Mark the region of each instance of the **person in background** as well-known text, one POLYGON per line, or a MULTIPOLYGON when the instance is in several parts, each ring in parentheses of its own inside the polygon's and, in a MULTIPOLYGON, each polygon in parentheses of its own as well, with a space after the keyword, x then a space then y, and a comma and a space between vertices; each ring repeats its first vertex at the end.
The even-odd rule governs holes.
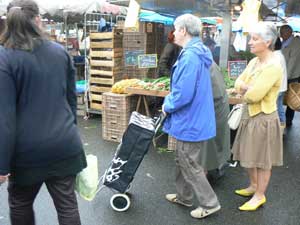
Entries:
POLYGON ((102 17, 101 17, 98 24, 98 29, 97 27, 98 32, 105 32, 106 28, 106 20, 102 17))
MULTIPOLYGON (((228 123, 229 106, 227 93, 223 75, 218 65, 213 61, 210 70, 212 85, 214 103, 214 107, 216 123, 216 137, 208 140, 207 148, 201 152, 200 161, 201 166, 208 172, 207 177, 210 182, 215 182, 216 180, 224 175, 226 166, 229 164, 227 162, 230 158, 231 153, 230 150, 230 129, 228 123)), ((212 51, 214 50, 215 42, 211 39, 204 40, 204 44, 212 51)))
MULTIPOLYGON (((281 51, 284 56, 286 63, 287 75, 288 83, 292 83, 295 82, 299 83, 300 81, 300 41, 299 37, 294 37, 292 28, 288 25, 283 25, 280 29, 280 35, 282 39, 282 46, 281 51)), ((286 111, 286 126, 288 127, 292 125, 292 123, 294 116, 295 111, 291 109, 291 108, 287 106, 286 111)))
POLYGON ((43 34, 38 6, 33 0, 14 0, 7 6, 7 14, 6 29, 0 39, 1 46, 0 51, 0 143, 0 181, 6 180, 9 175, 8 196, 11 225, 35 225, 33 203, 42 185, 45 184, 52 198, 57 212, 60 225, 81 225, 76 196, 74 191, 76 175, 86 166, 86 160, 80 136, 76 124, 76 107, 77 101, 75 89, 75 72, 71 58, 61 45, 47 40, 43 34))
POLYGON ((265 195, 271 175, 271 170, 273 166, 280 166, 283 164, 282 145, 282 139, 279 119, 276 107, 276 103, 282 80, 283 75, 282 68, 277 58, 272 51, 274 45, 277 37, 277 32, 276 27, 259 22, 255 27, 256 30, 250 33, 251 37, 249 44, 251 53, 258 56, 251 60, 245 70, 237 79, 235 83, 235 88, 238 93, 242 95, 245 102, 243 109, 243 114, 235 139, 232 149, 233 155, 233 160, 238 160, 241 166, 247 169, 250 180, 250 186, 237 190, 234 192, 240 196, 251 197, 251 199, 238 208, 242 211, 253 211, 266 203, 266 199, 265 195))
POLYGON ((175 37, 174 42, 183 48, 172 70, 171 92, 165 98, 162 111, 168 115, 163 130, 177 140, 175 152, 176 172, 176 194, 167 194, 166 199, 172 203, 179 204, 188 207, 192 206, 193 195, 195 195, 198 201, 199 206, 190 213, 193 218, 203 218, 220 210, 221 206, 215 193, 207 180, 205 172, 203 168, 199 163, 199 158, 202 151, 206 149, 208 140, 216 136, 216 126, 212 92, 212 88, 209 70, 212 62, 212 56, 210 51, 201 41, 199 37, 201 29, 201 22, 198 17, 189 14, 185 14, 178 17, 174 22, 175 30, 174 35, 175 37))
POLYGON ((168 42, 164 48, 159 60, 158 65, 158 75, 159 77, 166 76, 171 77, 171 71, 172 67, 176 61, 179 54, 181 50, 181 47, 175 44, 174 41, 174 36, 173 34, 174 30, 173 30, 169 32, 168 37, 168 42))
POLYGON ((214 52, 216 46, 216 42, 212 39, 210 38, 206 38, 208 39, 205 39, 203 43, 205 44, 203 45, 205 45, 209 48, 212 53, 214 52))
POLYGON ((286 125, 285 124, 286 120, 284 107, 283 104, 283 99, 284 95, 287 90, 287 75, 286 64, 285 59, 280 49, 281 49, 281 45, 282 45, 279 37, 278 37, 275 43, 274 52, 275 56, 278 57, 278 61, 279 61, 282 68, 283 73, 283 77, 281 85, 279 94, 277 100, 277 108, 280 121, 281 124, 282 134, 286 125))

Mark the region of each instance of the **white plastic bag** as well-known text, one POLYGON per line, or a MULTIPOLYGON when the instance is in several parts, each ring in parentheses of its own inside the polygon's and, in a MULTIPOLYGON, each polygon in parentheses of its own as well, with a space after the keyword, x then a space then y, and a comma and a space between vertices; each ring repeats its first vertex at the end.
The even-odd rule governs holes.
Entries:
POLYGON ((231 111, 228 116, 228 124, 230 128, 230 129, 235 130, 238 128, 241 120, 243 109, 243 104, 238 104, 234 106, 233 107, 231 111))
POLYGON ((86 156, 87 163, 87 167, 78 174, 76 178, 76 182, 75 189, 81 197, 88 201, 92 201, 96 195, 98 191, 98 182, 99 184, 98 177, 98 161, 96 156, 91 154, 90 154, 86 156))

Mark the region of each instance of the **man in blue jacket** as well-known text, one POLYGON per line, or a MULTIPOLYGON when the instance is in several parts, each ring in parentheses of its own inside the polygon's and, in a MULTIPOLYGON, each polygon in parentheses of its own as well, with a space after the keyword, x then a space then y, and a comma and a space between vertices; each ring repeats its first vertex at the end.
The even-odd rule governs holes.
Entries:
POLYGON ((188 207, 192 207, 192 201, 194 193, 200 205, 190 213, 193 218, 203 218, 217 211, 221 208, 217 197, 212 188, 207 180, 204 170, 199 163, 200 152, 206 148, 207 140, 216 136, 216 127, 214 107, 209 69, 212 63, 212 56, 210 51, 201 41, 199 37, 201 29, 201 24, 200 19, 190 14, 184 14, 176 19, 174 23, 175 29, 175 43, 183 48, 177 60, 172 69, 171 93, 165 98, 163 106, 163 111, 169 115, 164 125, 164 131, 177 139, 176 154, 175 158, 176 164, 176 194, 167 194, 166 199, 173 203, 181 204, 188 207))

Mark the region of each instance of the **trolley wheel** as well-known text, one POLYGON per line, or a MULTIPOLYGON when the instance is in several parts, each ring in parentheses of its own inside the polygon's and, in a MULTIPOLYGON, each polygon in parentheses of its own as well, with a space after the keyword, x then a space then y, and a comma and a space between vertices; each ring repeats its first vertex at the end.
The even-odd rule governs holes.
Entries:
POLYGON ((110 202, 110 204, 113 209, 114 210, 120 212, 126 211, 130 206, 130 198, 125 194, 115 194, 111 197, 110 202))

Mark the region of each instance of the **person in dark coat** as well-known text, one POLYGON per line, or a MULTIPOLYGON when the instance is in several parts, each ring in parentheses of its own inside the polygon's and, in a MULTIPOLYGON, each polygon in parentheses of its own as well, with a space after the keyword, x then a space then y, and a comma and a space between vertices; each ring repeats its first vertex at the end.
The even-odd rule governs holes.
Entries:
POLYGON ((164 48, 159 60, 158 67, 158 75, 159 77, 166 76, 171 76, 171 71, 172 67, 175 63, 180 52, 182 48, 175 44, 174 41, 174 36, 173 34, 174 30, 173 30, 169 32, 168 37, 168 42, 164 48))
MULTIPOLYGON (((208 178, 210 182, 215 182, 219 178, 224 175, 225 169, 228 165, 227 161, 230 159, 230 129, 227 122, 228 121, 229 107, 228 98, 224 81, 224 78, 220 68, 214 61, 210 68, 210 73, 211 77, 213 94, 214 104, 216 123, 216 136, 208 141, 207 148, 201 152, 200 162, 203 168, 205 168, 208 172, 208 178)), ((212 39, 208 39, 203 42, 213 53, 216 44, 212 39)))
MULTIPOLYGON (((300 38, 296 36, 293 35, 293 29, 288 25, 283 25, 280 29, 280 35, 282 38, 282 43, 281 52, 284 56, 286 62, 287 76, 288 84, 293 83, 300 83, 300 62, 299 64, 300 58, 300 38)), ((295 111, 288 106, 287 105, 285 114, 286 118, 286 126, 288 127, 292 126, 295 111)))
POLYGON ((35 225, 33 203, 42 185, 45 184, 53 200, 57 212, 60 225, 81 225, 76 196, 74 191, 76 174, 86 167, 86 160, 78 129, 76 125, 76 109, 77 99, 75 89, 75 71, 69 54, 58 44, 47 40, 43 35, 41 19, 39 15, 39 8, 33 0, 14 0, 7 6, 7 27, 0 39, 1 46, 0 51, 0 145, 0 181, 8 180, 8 194, 11 225, 35 225))

